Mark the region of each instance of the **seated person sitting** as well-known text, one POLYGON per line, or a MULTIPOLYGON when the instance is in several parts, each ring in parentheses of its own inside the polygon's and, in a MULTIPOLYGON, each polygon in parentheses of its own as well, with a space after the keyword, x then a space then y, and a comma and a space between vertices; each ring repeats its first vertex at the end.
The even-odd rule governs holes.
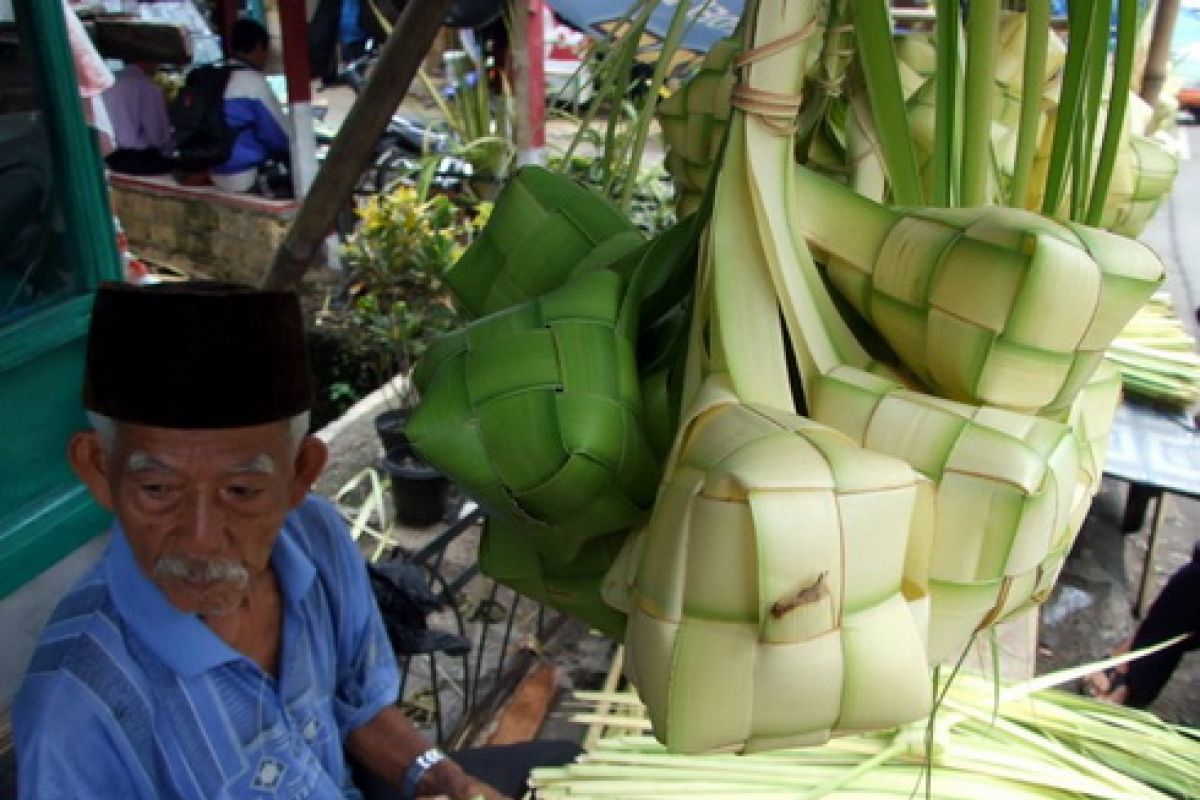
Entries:
POLYGON ((1186 638, 1158 651, 1088 676, 1082 686, 1085 693, 1106 702, 1138 708, 1146 708, 1153 703, 1186 653, 1200 649, 1200 541, 1194 545, 1191 561, 1172 574, 1133 635, 1114 648, 1113 655, 1146 648, 1186 634, 1186 638))
POLYGON ((260 169, 272 162, 287 163, 289 156, 289 142, 288 123, 263 74, 269 53, 269 34, 263 26, 252 19, 240 19, 233 26, 230 38, 234 69, 230 74, 224 97, 225 120, 229 128, 237 133, 229 160, 208 170, 213 184, 229 192, 247 192, 256 188, 260 169))
POLYGON ((83 395, 94 430, 74 435, 67 457, 98 503, 115 514, 109 549, 62 601, 45 630, 12 707, 20 799, 298 798, 351 800, 446 795, 453 800, 520 797, 532 765, 563 764, 579 752, 571 742, 541 741, 443 754, 425 740, 396 705, 401 679, 363 559, 341 517, 329 501, 308 492, 328 458, 325 443, 306 432, 313 390, 299 301, 295 294, 199 282, 138 287, 107 283, 98 289, 91 317, 83 395), (153 331, 138 348, 129 347, 130 336, 153 331))
POLYGON ((151 62, 134 62, 127 65, 117 74, 115 84, 103 93, 102 98, 113 126, 116 149, 106 157, 106 163, 114 171, 137 175, 153 175, 169 173, 174 169, 174 162, 166 155, 172 148, 171 129, 165 95, 152 79, 158 66, 151 62))

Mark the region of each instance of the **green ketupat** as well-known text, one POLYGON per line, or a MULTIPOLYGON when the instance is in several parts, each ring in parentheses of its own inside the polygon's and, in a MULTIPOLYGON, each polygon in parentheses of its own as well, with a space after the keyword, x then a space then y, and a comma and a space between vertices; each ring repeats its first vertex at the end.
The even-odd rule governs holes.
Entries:
POLYGON ((412 376, 424 399, 405 428, 415 448, 430 463, 450 475, 489 512, 520 522, 539 548, 565 562, 575 557, 586 541, 639 523, 652 504, 659 463, 643 432, 633 337, 636 326, 636 303, 629 297, 627 280, 611 270, 597 270, 543 296, 484 318, 459 332, 434 341, 412 376), (519 447, 512 439, 519 432, 519 447))
POLYGON ((698 70, 679 91, 674 93, 659 105, 657 116, 667 147, 664 163, 677 185, 676 214, 681 218, 695 211, 700 204, 716 163, 732 109, 728 100, 734 84, 732 65, 741 45, 733 39, 722 39, 715 43, 705 55, 698 70))
POLYGON ((506 184, 483 231, 446 275, 446 281, 464 308, 476 319, 537 298, 570 282, 573 278, 612 265, 641 246, 645 239, 633 224, 613 206, 572 181, 539 168, 528 167, 518 171, 506 184))

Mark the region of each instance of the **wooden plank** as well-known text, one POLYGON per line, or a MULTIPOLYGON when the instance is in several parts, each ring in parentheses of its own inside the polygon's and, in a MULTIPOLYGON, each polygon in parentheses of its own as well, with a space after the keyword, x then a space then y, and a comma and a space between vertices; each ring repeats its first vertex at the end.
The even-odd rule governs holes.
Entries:
POLYGON ((556 671, 554 665, 548 661, 541 661, 526 676, 499 715, 495 729, 486 742, 487 745, 502 745, 528 741, 536 737, 548 712, 556 691, 556 671))
POLYGON ((187 65, 191 63, 193 55, 192 41, 189 32, 180 24, 127 19, 123 20, 96 19, 92 24, 94 41, 98 50, 103 56, 130 62, 144 61, 159 64, 187 65))
POLYGON ((375 143, 384 131, 392 115, 405 95, 441 25, 451 0, 427 0, 422 3, 411 2, 407 4, 388 38, 364 87, 342 125, 328 152, 296 218, 279 248, 263 285, 267 289, 291 289, 296 288, 333 227, 336 214, 350 197, 359 177, 369 164, 375 143))

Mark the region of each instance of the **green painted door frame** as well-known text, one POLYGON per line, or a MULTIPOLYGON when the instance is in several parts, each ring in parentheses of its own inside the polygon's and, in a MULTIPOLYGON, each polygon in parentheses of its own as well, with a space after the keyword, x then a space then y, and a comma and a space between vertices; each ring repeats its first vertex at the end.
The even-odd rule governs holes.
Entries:
POLYGON ((75 279, 77 291, 9 324, 0 323, 0 476, 0 596, 6 596, 105 529, 108 516, 93 503, 65 463, 65 447, 71 433, 84 426, 80 397, 84 346, 92 296, 100 281, 120 279, 121 273, 103 168, 93 133, 86 127, 60 0, 15 0, 14 7, 21 42, 31 49, 39 108, 53 165, 54 192, 64 234, 57 252, 75 279))

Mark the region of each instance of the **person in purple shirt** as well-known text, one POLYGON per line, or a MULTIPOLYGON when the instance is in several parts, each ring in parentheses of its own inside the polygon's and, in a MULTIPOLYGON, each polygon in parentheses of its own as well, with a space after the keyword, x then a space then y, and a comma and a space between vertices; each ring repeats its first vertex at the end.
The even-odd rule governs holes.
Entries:
POLYGON ((138 175, 164 174, 172 171, 175 163, 166 155, 172 148, 172 137, 165 95, 152 79, 158 66, 151 62, 128 63, 117 75, 115 83, 101 96, 113 125, 116 149, 106 157, 106 163, 114 171, 138 175))
POLYGON ((415 730, 398 706, 399 675, 387 633, 369 585, 365 564, 336 508, 309 491, 328 458, 325 444, 306 432, 313 391, 299 303, 296 295, 206 281, 142 286, 102 283, 92 308, 83 399, 93 428, 70 439, 67 458, 98 503, 115 514, 111 543, 99 562, 61 601, 42 634, 12 707, 20 800, 195 800, 273 798, 348 800, 446 795, 453 800, 493 800, 521 794, 531 765, 563 763, 579 751, 569 742, 536 742, 443 755, 415 730), (133 332, 154 331, 141 347, 128 347, 133 332))

